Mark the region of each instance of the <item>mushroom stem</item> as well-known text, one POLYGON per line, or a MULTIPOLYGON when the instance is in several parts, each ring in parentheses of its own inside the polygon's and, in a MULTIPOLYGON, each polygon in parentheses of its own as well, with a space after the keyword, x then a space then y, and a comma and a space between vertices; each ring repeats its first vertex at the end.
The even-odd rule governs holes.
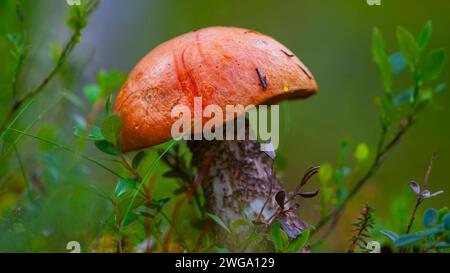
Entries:
MULTIPOLYGON (((192 163, 198 170, 198 177, 201 182, 206 198, 207 210, 221 219, 227 227, 231 228, 233 223, 238 223, 242 220, 254 223, 249 225, 240 225, 235 230, 231 239, 224 229, 217 224, 214 228, 218 246, 229 247, 233 250, 242 251, 242 248, 236 249, 236 245, 244 242, 256 230, 267 230, 275 220, 279 220, 282 228, 290 238, 294 238, 307 226, 299 219, 296 211, 297 205, 286 200, 291 200, 292 193, 286 193, 282 184, 274 172, 272 159, 264 152, 260 151, 260 144, 255 140, 215 140, 211 141, 202 140, 187 142, 193 155, 192 163), (275 200, 275 195, 279 192, 283 192, 283 201, 275 200), (279 203, 283 203, 284 209, 280 207, 279 203)), ((266 250, 272 248, 269 244, 256 241, 248 246, 245 250, 254 252, 266 250)), ((251 129, 246 125, 246 139, 251 129)))

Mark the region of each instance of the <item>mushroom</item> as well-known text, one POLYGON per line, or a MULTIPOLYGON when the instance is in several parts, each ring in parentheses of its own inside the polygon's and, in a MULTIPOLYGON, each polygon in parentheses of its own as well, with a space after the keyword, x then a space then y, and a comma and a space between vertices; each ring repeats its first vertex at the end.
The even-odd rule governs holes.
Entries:
MULTIPOLYGON (((252 30, 230 27, 210 27, 182 35, 159 45, 145 56, 133 70, 119 93, 115 106, 115 112, 121 116, 123 125, 120 136, 124 151, 131 151, 152 146, 172 139, 171 130, 173 124, 177 119, 170 114, 174 106, 182 104, 194 109, 195 97, 201 97, 202 105, 217 105, 225 111, 226 105, 240 104, 245 106, 277 103, 282 100, 305 98, 316 93, 318 87, 312 75, 302 62, 284 46, 272 38, 252 30)), ((274 213, 280 212, 280 206, 275 197, 276 192, 284 192, 283 186, 273 171, 273 160, 260 150, 259 142, 246 138, 246 140, 213 140, 187 141, 193 156, 192 161, 197 168, 197 176, 200 180, 207 199, 207 209, 220 218, 228 226, 234 221, 247 217, 256 222, 269 223, 274 213)), ((282 227, 291 238, 295 237, 307 226, 298 217, 294 209, 296 204, 287 203, 283 213, 278 215, 282 227)), ((246 238, 248 230, 243 228, 239 236, 246 238)), ((246 136, 250 135, 250 128, 246 126, 246 136)), ((231 120, 224 118, 223 124, 231 120)), ((288 199, 289 193, 283 198, 288 199)))

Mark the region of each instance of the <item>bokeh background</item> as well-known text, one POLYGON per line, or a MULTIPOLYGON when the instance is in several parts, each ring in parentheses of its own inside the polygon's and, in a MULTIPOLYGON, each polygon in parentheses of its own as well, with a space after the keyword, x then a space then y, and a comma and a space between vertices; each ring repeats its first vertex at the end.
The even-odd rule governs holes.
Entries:
MULTIPOLYGON (((395 34, 398 24, 417 34, 428 20, 433 20, 433 34, 430 47, 450 47, 449 25, 450 1, 442 0, 427 1, 417 0, 381 0, 382 6, 368 6, 365 0, 315 0, 281 1, 257 0, 193 0, 187 1, 103 0, 82 34, 81 42, 62 71, 18 124, 18 128, 25 128, 43 111, 42 117, 31 128, 34 133, 55 138, 68 145, 77 142, 72 133, 77 117, 83 114, 67 100, 56 99, 62 91, 71 92, 82 98, 82 86, 94 82, 99 69, 129 72, 142 56, 158 44, 175 36, 192 30, 215 25, 235 26, 253 29, 272 36, 287 46, 310 68, 320 87, 319 94, 307 100, 283 103, 280 146, 278 153, 285 166, 280 174, 290 190, 294 187, 308 166, 337 161, 340 140, 347 138, 354 144, 365 142, 374 150, 379 134, 378 111, 373 99, 383 92, 370 51, 373 26, 378 26, 384 35, 388 51, 392 52, 397 48, 395 34)), ((89 245, 101 229, 102 220, 108 208, 107 203, 88 187, 93 183, 107 192, 113 191, 115 179, 100 169, 59 150, 23 136, 17 146, 28 173, 42 178, 48 192, 41 205, 23 212, 11 211, 21 196, 24 186, 16 158, 12 155, 2 159, 0 169, 0 251, 64 251, 66 241, 77 240, 89 245)), ((433 151, 438 153, 431 176, 430 188, 434 190, 442 189, 449 192, 425 203, 422 209, 431 206, 439 208, 448 204, 450 191, 450 93, 446 91, 438 96, 438 107, 426 109, 419 117, 417 123, 387 158, 379 171, 351 203, 332 235, 316 249, 323 251, 345 251, 351 232, 350 223, 366 201, 377 209, 376 215, 381 224, 392 225, 394 206, 405 206, 412 209, 413 197, 406 187, 411 179, 422 181, 429 160, 433 151)), ((47 0, 24 0, 27 30, 32 47, 21 78, 21 89, 25 90, 36 85, 52 66, 52 52, 68 39, 70 32, 64 24, 69 9, 65 1, 47 0)), ((14 61, 9 52, 10 46, 5 36, 18 30, 14 0, 0 0, 0 111, 2 116, 10 100, 8 89, 12 74, 14 61)), ((320 216, 320 201, 307 202, 300 210, 301 216, 309 223, 316 223, 320 216)), ((158 178, 155 194, 163 197, 175 186, 169 179, 158 178)), ((95 154, 95 147, 83 143, 82 153, 95 154)), ((450 71, 446 70, 442 82, 450 82, 450 71)), ((409 81, 406 73, 398 80, 409 81)), ((316 181, 309 186, 317 187, 316 181)))

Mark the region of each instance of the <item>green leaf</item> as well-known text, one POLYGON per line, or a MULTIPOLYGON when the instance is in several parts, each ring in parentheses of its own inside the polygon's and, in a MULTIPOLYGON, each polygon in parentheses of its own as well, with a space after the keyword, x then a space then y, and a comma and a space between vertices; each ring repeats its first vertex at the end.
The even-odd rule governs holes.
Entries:
POLYGON ((83 91, 85 96, 92 105, 94 105, 100 97, 101 91, 98 85, 92 84, 84 87, 83 91))
POLYGON ((394 242, 394 245, 397 247, 404 247, 417 242, 423 239, 424 238, 420 235, 414 234, 405 234, 407 235, 402 235, 397 238, 394 242))
POLYGON ((214 249, 213 247, 215 253, 231 253, 231 251, 230 250, 226 248, 222 248, 215 246, 214 245, 214 249))
POLYGON ((424 213, 423 218, 423 223, 425 227, 429 228, 435 225, 437 221, 438 215, 438 213, 436 209, 432 208, 428 208, 424 213))
POLYGON ((450 248, 450 243, 444 242, 440 242, 436 244, 436 249, 445 249, 450 248))
POLYGON ((104 122, 102 126, 101 131, 105 139, 109 142, 113 144, 116 144, 118 140, 120 132, 122 125, 122 121, 119 115, 110 115, 104 122))
POLYGON ((117 152, 113 144, 112 144, 105 140, 97 140, 99 141, 95 141, 95 146, 101 151, 107 154, 112 155, 117 155, 117 152))
POLYGON ((448 207, 445 207, 441 208, 438 212, 438 218, 437 222, 440 224, 443 223, 443 220, 445 216, 446 216, 448 212, 449 214, 449 210, 448 207))
POLYGON ((246 221, 242 219, 238 219, 238 220, 233 221, 231 224, 232 229, 236 230, 237 229, 240 227, 244 226, 248 226, 248 225, 247 221, 246 221))
POLYGON ((308 230, 303 230, 293 241, 289 243, 288 247, 288 251, 291 252, 297 252, 305 246, 308 240, 310 235, 310 231, 308 230))
POLYGON ((356 160, 360 162, 362 162, 368 159, 369 155, 369 148, 367 144, 365 143, 361 143, 359 144, 358 144, 354 155, 356 160))
POLYGON ((379 72, 380 74, 381 80, 387 92, 391 94, 392 86, 392 67, 387 54, 385 50, 384 39, 381 33, 378 28, 374 28, 373 32, 372 47, 372 52, 373 58, 378 67, 379 72))
POLYGON ((420 49, 414 37, 409 31, 404 28, 400 26, 397 29, 397 37, 398 43, 400 50, 402 53, 405 60, 411 68, 411 69, 415 69, 415 67, 418 61, 420 53, 420 49))
POLYGON ((447 59, 447 55, 444 49, 440 48, 429 52, 421 68, 421 78, 424 82, 428 82, 437 79, 442 73, 445 67, 447 59))
POLYGON ((432 22, 430 21, 428 21, 422 29, 419 35, 418 39, 418 43, 421 50, 423 51, 426 47, 431 37, 432 33, 432 22))
POLYGON ((96 126, 92 126, 91 131, 86 135, 86 131, 78 127, 75 127, 74 130, 73 134, 77 137, 81 138, 85 138, 85 139, 97 141, 98 140, 104 140, 104 138, 103 136, 100 128, 96 126))
POLYGON ((384 229, 379 232, 384 235, 390 239, 392 241, 396 241, 398 238, 400 236, 395 233, 389 230, 384 229))
POLYGON ((226 231, 229 233, 231 233, 231 231, 221 219, 217 216, 213 214, 207 213, 207 215, 226 231))
POLYGON ((104 71, 100 71, 97 76, 97 80, 99 87, 100 87, 102 96, 105 97, 109 96, 110 94, 118 89, 123 85, 127 78, 127 74, 121 73, 113 70, 109 72, 104 71))
POLYGON ((450 231, 450 213, 447 213, 445 217, 443 219, 443 223, 445 230, 450 231))
POLYGON ((134 157, 132 161, 132 167, 135 169, 137 169, 141 161, 145 156, 146 155, 145 151, 141 151, 137 153, 134 157))
POLYGON ((131 224, 136 220, 137 220, 139 215, 133 212, 130 212, 127 216, 127 217, 124 222, 123 220, 122 226, 127 226, 131 224))
POLYGON ((325 163, 320 166, 320 167, 318 176, 320 181, 324 182, 328 182, 333 176, 333 168, 330 163, 325 163))
POLYGON ((283 231, 279 222, 280 221, 276 221, 276 222, 272 224, 271 231, 271 237, 277 252, 281 252, 285 250, 285 249, 288 244, 288 238, 287 234, 283 231))
POLYGON ((406 62, 401 52, 397 52, 389 56, 389 61, 392 67, 392 70, 395 75, 397 75, 401 73, 406 67, 406 62))
POLYGON ((161 199, 153 200, 152 201, 151 207, 157 211, 158 212, 160 212, 165 205, 169 202, 171 198, 169 197, 161 199))
POLYGON ((130 190, 135 188, 136 186, 136 182, 135 180, 127 179, 120 179, 117 184, 115 189, 115 193, 114 193, 116 197, 120 197, 121 196, 130 190))
POLYGON ((106 98, 104 110, 105 111, 105 115, 108 116, 110 115, 110 110, 112 102, 112 98, 113 96, 112 94, 110 95, 106 98))
POLYGON ((438 233, 442 233, 444 230, 445 229, 443 225, 439 225, 425 230, 418 234, 419 235, 423 237, 421 238, 424 238, 431 235, 438 233))
POLYGON ((81 30, 87 26, 87 21, 85 17, 82 12, 82 8, 81 6, 73 5, 70 11, 70 15, 66 22, 67 26, 71 29, 77 31, 81 30))

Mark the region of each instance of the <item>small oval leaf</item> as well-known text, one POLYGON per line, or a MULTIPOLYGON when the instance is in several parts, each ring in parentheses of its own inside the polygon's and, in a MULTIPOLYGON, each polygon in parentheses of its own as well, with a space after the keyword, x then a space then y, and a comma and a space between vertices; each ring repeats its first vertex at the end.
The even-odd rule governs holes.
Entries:
POLYGON ((118 197, 122 196, 124 194, 130 190, 135 188, 136 184, 136 182, 135 180, 125 179, 120 179, 116 186, 115 191, 115 196, 118 197))
POLYGON ((100 141, 95 141, 95 146, 101 151, 107 154, 112 155, 117 155, 117 150, 116 152, 114 145, 105 140, 98 140, 100 141))
POLYGON ((308 230, 303 230, 293 241, 289 243, 288 247, 288 251, 291 252, 297 252, 301 250, 306 244, 308 240, 310 235, 310 231, 308 230))
POLYGON ((405 234, 407 235, 402 235, 397 238, 394 242, 394 245, 397 247, 404 247, 411 244, 415 243, 421 240, 423 237, 419 235, 413 234, 405 234))
POLYGON ((404 28, 399 26, 397 29, 397 38, 399 47, 402 53, 405 60, 411 68, 414 68, 417 63, 419 57, 420 51, 419 45, 417 43, 414 37, 409 31, 404 28))
POLYGON ((381 233, 387 237, 392 241, 396 241, 398 239, 399 235, 389 230, 384 229, 379 232, 381 233))
POLYGON ((354 156, 355 158, 358 162, 362 162, 368 159, 369 155, 369 148, 367 144, 365 143, 361 143, 359 144, 358 144, 356 149, 355 152, 354 156))
POLYGON ((122 119, 117 115, 111 115, 105 120, 102 126, 101 131, 105 139, 109 142, 113 144, 117 143, 120 132, 122 125, 122 119))
POLYGON ((437 210, 433 208, 430 208, 426 210, 423 216, 423 223, 425 227, 429 228, 435 225, 437 221, 438 215, 438 214, 437 210))
POLYGON ((450 213, 447 213, 445 217, 444 215, 443 223, 445 230, 450 231, 450 213))

